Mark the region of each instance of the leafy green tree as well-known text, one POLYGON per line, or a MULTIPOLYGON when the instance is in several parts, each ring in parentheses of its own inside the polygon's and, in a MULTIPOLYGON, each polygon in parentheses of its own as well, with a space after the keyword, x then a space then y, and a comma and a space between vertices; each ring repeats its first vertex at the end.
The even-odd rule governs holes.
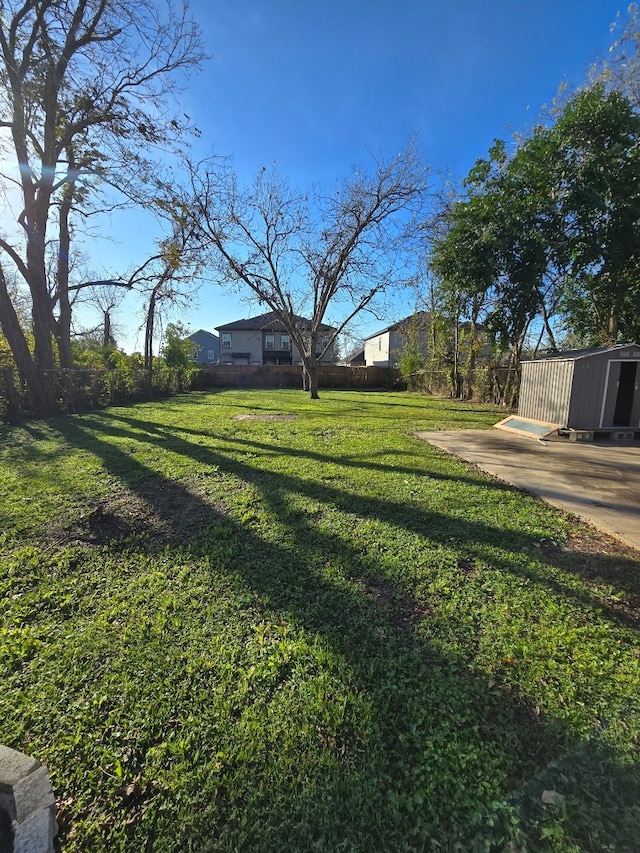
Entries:
POLYGON ((429 331, 430 319, 422 312, 416 311, 409 319, 404 328, 399 330, 403 334, 404 344, 398 362, 401 375, 407 384, 408 390, 416 390, 422 385, 422 376, 427 360, 427 340, 429 331))
POLYGON ((540 127, 509 157, 504 142, 495 142, 487 158, 478 161, 465 181, 466 197, 452 204, 444 216, 449 230, 434 243, 431 261, 448 304, 456 315, 483 321, 498 350, 509 352, 513 375, 535 324, 540 330, 536 350, 545 337, 548 348, 556 349, 556 333, 567 329, 587 341, 610 344, 621 338, 637 338, 640 325, 640 120, 625 97, 598 85, 574 95, 551 127, 540 127))
POLYGON ((606 93, 602 85, 597 85, 572 99, 549 133, 556 163, 554 188, 563 225, 563 245, 571 252, 562 306, 571 329, 594 343, 610 345, 620 339, 631 340, 640 334, 640 115, 634 112, 630 101, 617 91, 606 93))
POLYGON ((71 345, 74 365, 85 368, 91 368, 99 370, 111 370, 122 366, 122 359, 127 357, 117 349, 116 345, 112 342, 104 344, 100 333, 85 333, 74 338, 71 345))
POLYGON ((193 366, 197 357, 198 347, 195 343, 187 338, 188 331, 181 322, 168 324, 165 331, 164 344, 161 351, 161 355, 168 367, 182 368, 193 366))

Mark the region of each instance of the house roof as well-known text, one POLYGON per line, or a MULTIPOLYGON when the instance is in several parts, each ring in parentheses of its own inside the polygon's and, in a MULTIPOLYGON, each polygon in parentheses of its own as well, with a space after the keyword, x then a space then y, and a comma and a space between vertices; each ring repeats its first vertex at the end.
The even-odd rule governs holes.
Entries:
POLYGON ((212 333, 202 329, 199 330, 187 336, 187 339, 191 340, 195 340, 196 336, 200 336, 204 335, 213 339, 217 342, 219 340, 218 336, 212 333))
POLYGON ((356 360, 360 360, 364 361, 364 348, 361 347, 348 354, 344 360, 347 364, 356 360))
POLYGON ((633 348, 638 348, 640 345, 633 343, 627 343, 623 344, 616 344, 612 346, 601 347, 570 350, 545 354, 537 356, 536 358, 523 360, 523 362, 527 362, 557 360, 576 360, 609 352, 615 352, 619 350, 633 348))
MULTIPOLYGON (((215 328, 217 332, 235 331, 287 331, 286 327, 275 312, 269 312, 250 318, 246 318, 228 323, 215 328)), ((303 330, 309 329, 312 321, 294 314, 295 323, 303 330)), ((325 324, 320 324, 319 331, 333 331, 333 327, 325 324)))
POLYGON ((365 341, 372 339, 387 332, 394 331, 405 327, 413 320, 417 317, 420 324, 424 324, 426 326, 430 318, 430 313, 426 311, 418 311, 366 337, 365 341))

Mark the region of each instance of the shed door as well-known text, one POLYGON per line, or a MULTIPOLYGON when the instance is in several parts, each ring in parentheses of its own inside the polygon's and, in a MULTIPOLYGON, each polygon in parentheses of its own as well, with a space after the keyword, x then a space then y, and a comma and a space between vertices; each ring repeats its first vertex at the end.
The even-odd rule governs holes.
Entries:
POLYGON ((637 362, 622 362, 620 366, 620 372, 613 421, 613 425, 623 427, 631 426, 631 417, 636 387, 637 362))
POLYGON ((637 361, 610 361, 608 365, 608 375, 602 414, 601 427, 625 427, 636 426, 640 415, 640 395, 638 391, 638 384, 639 374, 637 361))

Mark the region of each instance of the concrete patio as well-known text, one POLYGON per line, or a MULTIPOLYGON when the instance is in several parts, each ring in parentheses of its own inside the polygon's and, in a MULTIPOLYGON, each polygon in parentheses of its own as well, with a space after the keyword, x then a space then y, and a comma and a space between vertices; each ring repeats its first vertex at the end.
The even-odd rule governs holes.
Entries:
POLYGON ((640 444, 636 442, 625 443, 605 442, 574 442, 558 437, 541 441, 515 435, 495 429, 482 430, 418 432, 417 437, 449 453, 464 459, 497 478, 513 485, 589 522, 602 531, 616 537, 626 544, 640 551, 640 444))

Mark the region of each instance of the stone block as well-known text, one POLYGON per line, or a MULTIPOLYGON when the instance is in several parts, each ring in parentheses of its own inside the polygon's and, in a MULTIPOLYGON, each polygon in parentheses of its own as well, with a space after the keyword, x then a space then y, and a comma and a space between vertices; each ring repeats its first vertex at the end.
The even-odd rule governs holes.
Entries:
POLYGON ((40 809, 19 825, 15 831, 13 846, 13 853, 53 853, 53 840, 57 829, 52 808, 40 809))
POLYGON ((629 442, 634 440, 635 431, 615 431, 610 434, 611 441, 629 442))
POLYGON ((571 430, 569 434, 569 441, 577 441, 590 442, 594 440, 594 432, 589 430, 571 430))
POLYGON ((14 785, 13 790, 17 821, 21 823, 31 814, 40 809, 44 809, 54 805, 55 801, 47 771, 45 766, 41 766, 14 785))
POLYGON ((21 779, 34 771, 42 765, 39 761, 4 745, 0 744, 0 789, 6 786, 10 788, 21 779))
MULTIPOLYGON (((9 787, 8 791, 4 791, 0 790, 0 812, 4 811, 13 821, 16 817, 15 810, 15 806, 13 794, 13 789, 9 787)), ((0 852, 1 853, 1 847, 0 852)))
POLYGON ((1 827, 3 835, 0 839, 0 853, 4 853, 4 848, 8 842, 13 853, 53 853, 53 840, 57 832, 55 799, 46 769, 39 761, 0 744, 0 817, 5 821, 1 827), (11 831, 13 831, 13 841, 11 846, 11 831))

